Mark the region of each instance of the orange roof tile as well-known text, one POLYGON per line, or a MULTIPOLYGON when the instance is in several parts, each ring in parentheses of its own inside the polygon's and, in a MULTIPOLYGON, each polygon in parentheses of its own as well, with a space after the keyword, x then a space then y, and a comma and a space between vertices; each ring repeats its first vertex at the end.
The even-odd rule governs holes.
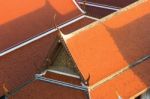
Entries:
POLYGON ((150 29, 149 30, 150 16, 150 3, 149 1, 145 1, 145 2, 130 9, 126 11, 120 12, 116 15, 107 20, 101 24, 101 22, 95 25, 91 25, 91 27, 87 29, 80 30, 70 35, 65 35, 64 38, 66 42, 66 44, 73 58, 84 77, 84 79, 86 79, 90 76, 90 85, 94 84, 108 76, 127 66, 139 58, 140 58, 146 55, 150 54, 150 43, 149 45, 150 39, 149 35, 150 29))
POLYGON ((46 74, 42 76, 44 77, 53 79, 65 82, 77 85, 81 85, 81 80, 80 79, 67 76, 63 75, 50 72, 46 72, 46 74))
POLYGON ((40 33, 45 32, 49 29, 53 28, 54 26, 54 17, 55 13, 57 15, 56 20, 57 25, 62 23, 78 16, 82 14, 81 13, 77 8, 73 2, 72 0, 62 0, 64 1, 56 0, 36 0, 36 3, 35 0, 21 0, 23 1, 17 0, 8 0, 6 1, 0 1, 0 14, 1 12, 0 20, 0 41, 2 41, 4 42, 0 44, 0 51, 7 49, 9 47, 13 46, 26 40, 40 33), (65 6, 68 5, 70 6, 65 6))
MULTIPOLYGON (((0 57, 0 71, 1 69, 0 76, 0 97, 3 93, 2 86, 3 83, 7 83, 6 84, 9 90, 11 90, 15 88, 24 82, 32 78, 35 73, 39 72, 40 69, 44 67, 43 62, 44 62, 46 57, 47 57, 47 54, 53 51, 53 44, 55 41, 57 37, 57 33, 59 32, 55 32, 45 37, 19 49, 15 51, 4 56, 0 57), (45 45, 49 45, 50 46, 45 46, 45 45)), ((83 19, 72 24, 62 29, 63 33, 65 33, 67 34, 80 28, 94 21, 92 20, 87 18, 83 18, 83 19)))
POLYGON ((87 97, 85 92, 78 90, 77 90, 70 88, 57 85, 49 83, 48 83, 41 81, 35 81, 33 82, 22 89, 15 95, 9 98, 12 99, 61 99, 59 98, 64 99, 88 99, 85 97, 87 97))
POLYGON ((54 33, 30 44, 15 51, 15 52, 7 54, 7 55, 0 57, 0 71, 1 69, 0 76, 0 97, 3 93, 2 86, 3 83, 5 83, 9 90, 13 90, 15 88, 19 86, 23 83, 29 80, 33 77, 35 73, 39 72, 42 67, 43 69, 43 62, 45 61, 45 57, 47 56, 48 51, 51 51, 48 49, 52 48, 52 47, 54 40, 55 42, 56 36, 58 34, 54 33), (49 45, 50 46, 45 46, 45 45, 49 45))
POLYGON ((92 99, 117 99, 117 95, 116 92, 118 92, 120 96, 124 99, 130 99, 128 98, 132 97, 146 89, 150 87, 150 75, 149 77, 150 73, 149 71, 150 69, 150 59, 142 63, 120 74, 116 77, 109 81, 108 81, 105 83, 99 86, 93 90, 91 90, 91 95, 92 99))

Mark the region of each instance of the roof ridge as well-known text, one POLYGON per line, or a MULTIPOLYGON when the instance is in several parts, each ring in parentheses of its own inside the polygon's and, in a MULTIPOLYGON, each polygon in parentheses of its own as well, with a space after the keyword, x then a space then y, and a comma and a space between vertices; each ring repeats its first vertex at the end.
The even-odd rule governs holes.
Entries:
POLYGON ((90 29, 95 26, 99 24, 103 24, 106 20, 107 21, 113 17, 122 13, 137 6, 148 1, 149 0, 140 0, 136 2, 131 4, 130 5, 119 10, 105 17, 100 19, 97 21, 90 24, 75 31, 70 34, 65 35, 64 38, 66 40, 67 40, 72 37, 78 34, 83 31, 90 29))
MULTIPOLYGON (((82 81, 86 81, 85 80, 84 77, 80 71, 78 67, 71 54, 66 44, 66 42, 64 38, 66 36, 62 33, 60 33, 60 40, 62 44, 66 50, 68 54, 73 61, 75 65, 74 67, 76 68, 80 76, 82 81)), ((85 83, 86 82, 84 82, 84 83, 85 83)))

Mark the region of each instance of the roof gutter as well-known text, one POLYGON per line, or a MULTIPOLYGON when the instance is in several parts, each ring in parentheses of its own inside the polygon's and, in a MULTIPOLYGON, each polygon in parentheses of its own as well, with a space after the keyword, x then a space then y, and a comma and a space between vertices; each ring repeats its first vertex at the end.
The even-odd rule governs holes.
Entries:
POLYGON ((80 1, 77 3, 84 5, 85 3, 85 5, 94 7, 106 9, 110 10, 117 11, 122 8, 118 7, 102 4, 90 2, 86 2, 86 3, 80 1))
POLYGON ((40 76, 37 74, 36 73, 35 77, 38 81, 39 80, 51 83, 56 84, 58 85, 67 87, 75 89, 84 91, 88 91, 88 88, 85 86, 81 86, 69 83, 61 81, 48 78, 40 76))

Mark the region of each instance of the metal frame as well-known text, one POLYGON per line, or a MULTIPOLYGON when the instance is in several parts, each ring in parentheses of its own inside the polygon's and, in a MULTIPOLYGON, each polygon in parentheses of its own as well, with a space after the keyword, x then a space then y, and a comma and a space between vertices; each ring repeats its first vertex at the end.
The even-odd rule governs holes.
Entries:
MULTIPOLYGON (((24 46, 38 40, 52 33, 57 31, 57 29, 55 28, 51 28, 49 31, 45 32, 30 38, 22 42, 20 42, 20 43, 10 47, 0 52, 0 57, 5 55, 11 52, 24 46)), ((78 21, 86 17, 83 15, 80 16, 78 16, 78 17, 67 22, 63 24, 58 26, 60 29, 65 27, 78 21)))
POLYGON ((86 2, 86 3, 79 1, 78 3, 83 5, 86 4, 85 5, 94 7, 106 9, 110 10, 117 11, 122 8, 118 7, 112 6, 109 5, 96 3, 90 2, 86 2))
POLYGON ((50 72, 62 75, 71 77, 75 78, 80 79, 80 76, 75 75, 66 73, 65 72, 61 72, 56 70, 52 70, 50 69, 46 71, 49 72, 50 72))
POLYGON ((48 78, 40 76, 37 74, 35 76, 36 80, 39 80, 51 83, 63 86, 75 89, 84 91, 88 91, 88 87, 86 86, 81 86, 69 83, 61 81, 48 78))

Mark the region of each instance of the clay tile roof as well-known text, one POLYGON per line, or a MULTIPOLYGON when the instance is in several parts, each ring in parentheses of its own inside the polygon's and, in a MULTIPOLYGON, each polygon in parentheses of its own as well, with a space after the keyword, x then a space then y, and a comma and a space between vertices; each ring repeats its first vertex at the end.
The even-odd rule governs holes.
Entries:
MULTIPOLYGON (((11 90, 15 88, 24 82, 25 82, 32 78, 34 74, 40 71, 44 66, 45 58, 46 58, 48 53, 52 53, 54 48, 54 44, 52 44, 56 41, 57 37, 57 33, 59 32, 55 32, 43 38, 25 46, 13 52, 8 54, 1 57, 0 58, 0 71, 1 69, 0 76, 0 97, 3 93, 3 91, 1 85, 5 82, 10 91, 11 90), (44 46, 47 45, 49 46, 44 46)), ((67 33, 66 34, 76 30, 84 26, 93 22, 93 20, 86 18, 84 18, 66 27, 61 29, 63 33, 67 33)))
POLYGON ((36 0, 36 3, 35 0, 21 0, 23 1, 15 0, 9 0, 7 1, 0 1, 1 6, 0 7, 0 14, 1 12, 0 21, 0 41, 2 41, 4 42, 0 44, 0 52, 5 50, 9 48, 25 41, 28 39, 31 39, 32 37, 37 35, 43 32, 45 32, 54 27, 54 16, 56 13, 56 22, 57 24, 61 24, 67 21, 80 15, 81 15, 81 13, 77 7, 75 5, 72 0, 62 0, 64 1, 56 0, 36 0), (68 6, 65 5, 70 5, 68 6))
POLYGON ((21 85, 25 82, 29 80, 33 77, 35 73, 39 72, 44 66, 43 62, 45 61, 45 57, 47 56, 47 52, 48 54, 50 47, 51 49, 56 38, 56 33, 54 33, 39 40, 26 46, 19 49, 14 52, 1 57, 0 58, 0 71, 1 69, 0 76, 0 97, 3 93, 2 84, 5 83, 10 91, 16 88, 21 85), (45 45, 49 45, 50 46, 45 46, 45 45))
POLYGON ((100 21, 99 23, 93 24, 85 28, 75 32, 74 33, 69 35, 65 35, 64 37, 66 44, 66 45, 78 67, 84 78, 85 79, 89 78, 90 76, 89 84, 92 85, 100 81, 121 69, 126 67, 130 64, 134 62, 138 59, 147 55, 150 54, 150 43, 149 45, 150 39, 149 35, 150 29, 149 30, 150 16, 150 3, 149 1, 145 1, 145 2, 135 6, 135 7, 121 11, 116 14, 109 19, 103 22, 100 21))
MULTIPOLYGON (((9 90, 12 90, 21 84, 27 81, 32 78, 34 74, 40 71, 46 65, 42 64, 44 63, 48 53, 52 53, 53 52, 54 44, 52 44, 56 41, 58 32, 53 32, 53 33, 32 43, 25 46, 13 52, 8 54, 1 57, 0 58, 0 71, 1 69, 0 76, 0 97, 3 93, 3 91, 1 85, 5 82, 9 90), (49 46, 44 46, 47 45, 49 46)), ((78 29, 85 26, 86 25, 92 23, 94 20, 88 18, 84 18, 66 27, 61 29, 63 33, 69 33, 78 29)), ((0 43, 0 47, 2 43, 0 43)), ((1 40, 1 36, 0 38, 1 40)))
POLYGON ((119 95, 124 99, 134 98, 143 93, 149 88, 150 84, 150 75, 149 77, 150 73, 149 71, 150 69, 150 59, 146 61, 126 71, 122 73, 116 77, 109 81, 99 86, 93 90, 91 91, 91 95, 92 99, 117 99, 117 95, 116 93, 117 91, 119 95))
POLYGON ((53 73, 51 72, 46 72, 46 75, 45 73, 44 77, 53 79, 66 82, 69 83, 77 85, 81 85, 81 80, 78 78, 70 77, 65 75, 53 73))
POLYGON ((9 98, 12 99, 61 99, 59 98, 64 99, 87 99, 86 96, 85 92, 79 91, 81 90, 76 90, 71 88, 60 86, 54 84, 48 83, 41 81, 35 81, 33 82, 22 89, 15 95, 9 98))

